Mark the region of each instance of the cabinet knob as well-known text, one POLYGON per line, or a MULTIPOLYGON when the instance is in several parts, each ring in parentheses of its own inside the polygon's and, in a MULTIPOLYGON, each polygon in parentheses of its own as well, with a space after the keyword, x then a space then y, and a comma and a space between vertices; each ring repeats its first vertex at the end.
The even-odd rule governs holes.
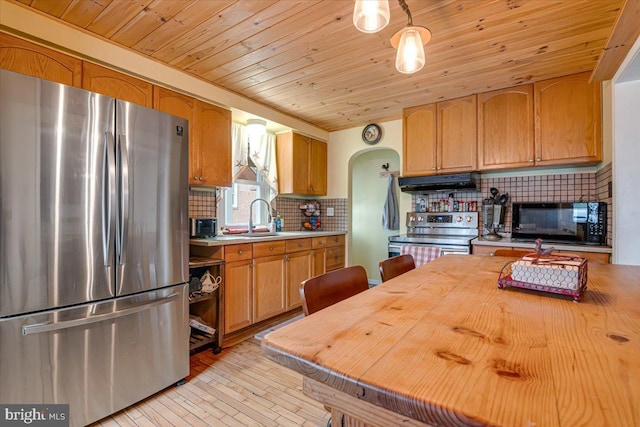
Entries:
POLYGON ((529 163, 533 163, 535 161, 533 159, 529 159, 528 161, 529 163))
POLYGON ((197 178, 199 177, 195 176, 192 178, 196 181, 199 179, 197 178))
POLYGON ((432 167, 432 170, 436 170, 436 168, 434 167, 432 167))
POLYGON ((494 257, 492 256, 494 256, 494 252, 490 252, 490 256, 494 257))
POLYGON ((201 175, 199 178, 200 181, 203 181, 203 177, 201 175))
POLYGON ((537 161, 539 162, 543 160, 540 158, 536 158, 536 162, 537 161))
POLYGON ((241 251, 240 249, 238 252, 239 255, 242 255, 243 253, 242 249, 241 251))
POLYGON ((274 249, 274 247, 269 247, 269 251, 273 251, 274 249))

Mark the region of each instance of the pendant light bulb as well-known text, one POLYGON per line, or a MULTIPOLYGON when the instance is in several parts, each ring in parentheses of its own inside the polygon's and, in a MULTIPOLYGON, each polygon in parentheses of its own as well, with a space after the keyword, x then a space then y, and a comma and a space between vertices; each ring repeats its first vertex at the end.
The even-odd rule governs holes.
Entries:
POLYGON ((431 39, 431 33, 427 28, 416 26, 408 26, 396 33, 391 40, 391 44, 397 49, 396 62, 396 69, 400 72, 406 74, 410 74, 418 71, 424 67, 425 59, 424 45, 431 39))
POLYGON ((379 31, 386 27, 390 19, 390 13, 388 0, 356 0, 354 9, 353 20, 354 26, 360 31, 366 33, 374 33, 379 31))

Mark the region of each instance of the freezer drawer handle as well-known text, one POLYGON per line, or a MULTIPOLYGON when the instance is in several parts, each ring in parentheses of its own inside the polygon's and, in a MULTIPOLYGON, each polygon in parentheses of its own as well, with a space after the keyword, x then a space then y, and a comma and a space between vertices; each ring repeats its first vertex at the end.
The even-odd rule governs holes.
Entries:
POLYGON ((22 335, 27 335, 60 330, 82 325, 86 325, 125 316, 143 311, 170 302, 180 294, 176 292, 160 299, 147 302, 136 306, 113 312, 93 316, 58 322, 50 322, 27 325, 23 325, 22 330, 22 335))

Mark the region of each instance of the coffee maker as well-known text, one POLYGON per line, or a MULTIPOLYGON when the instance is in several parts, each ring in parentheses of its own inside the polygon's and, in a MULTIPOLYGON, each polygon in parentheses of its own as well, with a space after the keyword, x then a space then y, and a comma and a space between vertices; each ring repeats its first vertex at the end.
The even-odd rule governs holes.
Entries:
POLYGON ((497 232, 503 227, 505 212, 505 204, 508 199, 508 195, 506 194, 499 196, 499 191, 495 188, 490 188, 491 196, 483 201, 482 206, 482 220, 483 226, 486 232, 483 236, 484 239, 491 240, 499 240, 503 238, 497 232))

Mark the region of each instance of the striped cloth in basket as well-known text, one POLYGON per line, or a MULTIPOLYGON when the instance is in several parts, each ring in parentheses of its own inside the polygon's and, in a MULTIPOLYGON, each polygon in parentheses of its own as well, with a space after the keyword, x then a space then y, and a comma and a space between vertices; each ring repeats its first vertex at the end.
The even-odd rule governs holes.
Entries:
POLYGON ((436 247, 430 247, 411 245, 401 245, 400 250, 400 254, 410 254, 413 256, 416 267, 420 266, 436 259, 441 255, 441 249, 436 247))

